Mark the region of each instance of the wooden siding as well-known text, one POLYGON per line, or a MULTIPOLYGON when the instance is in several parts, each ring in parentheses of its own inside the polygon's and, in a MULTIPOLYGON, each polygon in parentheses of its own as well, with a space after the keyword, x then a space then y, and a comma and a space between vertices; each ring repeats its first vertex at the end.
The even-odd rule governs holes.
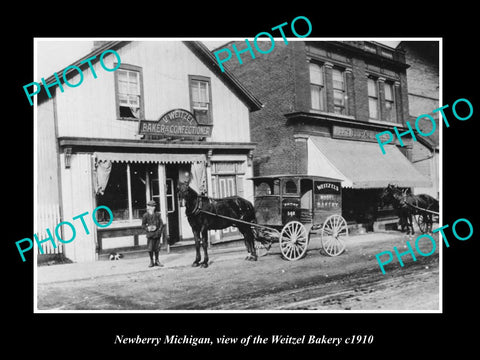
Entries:
MULTIPOLYGON (((188 75, 208 76, 211 80, 213 127, 212 137, 208 141, 246 142, 250 141, 249 126, 249 112, 247 106, 192 52, 181 41, 144 41, 140 42, 132 42, 117 50, 123 63, 142 67, 145 119, 156 120, 164 113, 175 108, 182 108, 190 110, 188 75)), ((128 139, 134 139, 138 131, 138 121, 117 120, 115 100, 114 72, 106 72, 98 62, 93 65, 98 78, 94 79, 90 69, 83 70, 84 78, 82 84, 74 88, 64 87, 64 92, 57 91, 58 136, 65 136, 128 139)), ((106 67, 113 68, 116 57, 110 53, 104 58, 106 67)), ((79 74, 68 81, 73 84, 79 83, 79 74)))
MULTIPOLYGON (((34 230, 40 240, 48 238, 47 228, 53 235, 56 226, 61 220, 60 211, 59 188, 58 157, 58 152, 56 144, 54 109, 54 101, 50 100, 38 105, 37 109, 36 136, 36 148, 35 155, 36 159, 35 188, 36 201, 35 206, 36 213, 35 226, 34 230)), ((63 244, 57 240, 55 248, 51 242, 44 242, 37 250, 39 254, 57 254, 63 252, 63 244)))
POLYGON ((36 192, 38 204, 45 205, 59 204, 58 193, 59 189, 58 170, 58 157, 56 145, 54 114, 54 101, 51 100, 38 105, 36 131, 37 131, 36 144, 36 192))
MULTIPOLYGON (((92 217, 92 213, 95 208, 94 201, 92 175, 92 159, 90 154, 72 154, 70 168, 65 168, 64 156, 63 153, 60 157, 61 178, 62 182, 63 217, 62 221, 67 221, 74 224, 76 231, 76 236, 73 241, 64 245, 64 253, 70 259, 76 262, 92 261, 96 260, 96 226, 93 221, 92 217), (71 220, 75 217, 86 212, 89 213, 83 217, 90 234, 87 234, 79 220, 71 220)), ((68 234, 63 235, 67 241, 71 235, 70 231, 66 225, 65 227, 68 234)))

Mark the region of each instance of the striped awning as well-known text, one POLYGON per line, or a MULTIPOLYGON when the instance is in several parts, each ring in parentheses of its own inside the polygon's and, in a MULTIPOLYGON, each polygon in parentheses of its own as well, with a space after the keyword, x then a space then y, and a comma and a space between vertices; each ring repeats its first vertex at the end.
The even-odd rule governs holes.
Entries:
POLYGON ((388 145, 385 156, 381 151, 377 143, 370 142, 343 140, 311 136, 308 142, 308 174, 327 176, 342 179, 342 186, 354 188, 380 188, 385 187, 389 184, 395 184, 402 187, 427 187, 432 186, 431 181, 419 172, 395 145, 388 145))
POLYGON ((97 161, 105 161, 131 163, 195 163, 206 162, 206 158, 205 154, 181 154, 159 153, 126 153, 100 152, 96 152, 94 155, 97 161))

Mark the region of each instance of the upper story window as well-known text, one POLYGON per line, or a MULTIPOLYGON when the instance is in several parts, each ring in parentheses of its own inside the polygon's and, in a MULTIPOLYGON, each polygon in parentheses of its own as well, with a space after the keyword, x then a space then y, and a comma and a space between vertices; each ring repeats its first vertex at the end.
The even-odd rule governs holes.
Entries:
POLYGON ((143 100, 143 89, 141 68, 136 66, 130 65, 122 64, 119 69, 115 71, 116 98, 117 116, 120 119, 140 119, 144 117, 143 100))
POLYGON ((310 63, 309 66, 310 79, 311 101, 311 108, 318 110, 326 110, 325 105, 325 87, 323 66, 315 63, 310 63))
POLYGON ((342 70, 333 68, 332 70, 333 86, 334 112, 338 114, 346 114, 345 98, 346 94, 345 78, 345 74, 342 70))
POLYGON ((379 109, 378 92, 378 87, 377 80, 372 78, 368 78, 368 88, 369 110, 369 118, 373 119, 377 119, 379 118, 378 114, 379 112, 378 107, 379 109))
POLYGON ((189 76, 190 100, 192 112, 199 123, 204 124, 212 124, 212 110, 210 82, 210 78, 201 76, 189 76))
POLYGON ((396 122, 396 111, 395 102, 394 85, 391 83, 385 82, 385 120, 387 121, 396 122))

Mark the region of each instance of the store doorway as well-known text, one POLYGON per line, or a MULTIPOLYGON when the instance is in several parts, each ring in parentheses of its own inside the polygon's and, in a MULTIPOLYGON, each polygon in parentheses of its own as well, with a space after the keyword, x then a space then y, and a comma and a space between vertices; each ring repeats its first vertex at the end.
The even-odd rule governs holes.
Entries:
POLYGON ((179 225, 180 220, 179 217, 179 208, 177 192, 177 188, 179 176, 180 166, 177 164, 170 164, 165 166, 166 178, 166 186, 165 190, 167 215, 169 235, 169 244, 172 245, 181 240, 181 237, 179 225))

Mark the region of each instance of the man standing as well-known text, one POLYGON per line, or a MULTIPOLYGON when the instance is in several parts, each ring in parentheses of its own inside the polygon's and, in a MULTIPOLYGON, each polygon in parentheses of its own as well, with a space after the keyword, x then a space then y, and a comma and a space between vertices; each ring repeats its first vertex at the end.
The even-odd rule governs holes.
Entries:
POLYGON ((149 201, 147 204, 147 212, 143 215, 142 220, 142 228, 146 231, 147 241, 147 245, 150 258, 150 262, 149 267, 157 266, 162 267, 164 266, 159 261, 159 253, 161 242, 160 242, 162 235, 165 240, 166 238, 166 228, 161 219, 160 213, 155 213, 155 208, 156 204, 155 201, 149 201), (153 256, 155 253, 155 264, 153 261, 153 256))

